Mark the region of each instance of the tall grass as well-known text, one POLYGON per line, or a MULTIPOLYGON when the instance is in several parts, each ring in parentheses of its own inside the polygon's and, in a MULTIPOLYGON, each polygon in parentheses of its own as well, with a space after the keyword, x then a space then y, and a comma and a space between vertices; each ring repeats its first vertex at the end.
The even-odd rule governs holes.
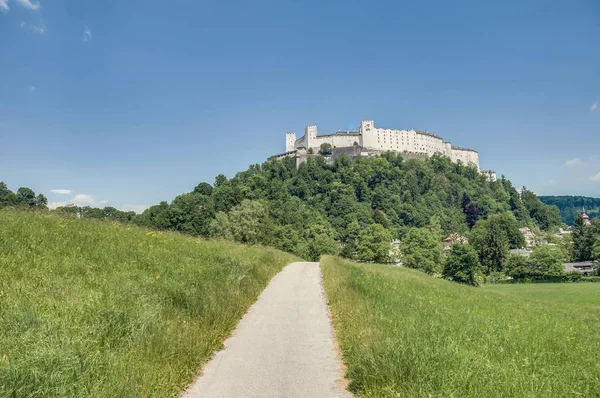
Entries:
MULTIPOLYGON (((414 270, 367 264, 358 264, 332 257, 322 259, 325 288, 347 367, 351 390, 365 397, 427 397, 431 396, 464 397, 535 397, 600 396, 600 309, 598 305, 600 287, 595 284, 569 284, 570 301, 562 302, 568 293, 544 294, 538 301, 536 291, 541 285, 522 285, 521 290, 533 289, 528 293, 510 291, 513 286, 493 288, 473 288, 433 278, 414 270)), ((543 285, 547 289, 564 285, 543 285)))
POLYGON ((83 397, 165 397, 173 395, 188 383, 214 350, 218 348, 269 281, 284 265, 295 260, 293 256, 271 249, 199 240, 172 233, 161 233, 93 220, 63 219, 40 214, 0 210, 0 396, 39 397, 74 396, 83 397))

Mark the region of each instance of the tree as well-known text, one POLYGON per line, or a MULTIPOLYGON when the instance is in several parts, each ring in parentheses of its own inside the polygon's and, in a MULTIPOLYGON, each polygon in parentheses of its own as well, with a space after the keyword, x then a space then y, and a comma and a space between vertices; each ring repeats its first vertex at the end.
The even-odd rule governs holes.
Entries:
POLYGON ((230 229, 230 225, 229 218, 227 214, 223 212, 218 212, 215 217, 210 224, 210 236, 227 240, 234 240, 233 235, 230 229))
POLYGON ((593 237, 590 228, 584 224, 583 216, 579 213, 575 219, 571 234, 573 245, 572 244, 573 252, 572 257, 574 261, 589 261, 592 257, 592 241, 593 237))
POLYGON ((38 194, 35 200, 35 205, 41 207, 46 207, 48 202, 46 197, 42 194, 38 194))
POLYGON ((257 201, 244 200, 241 204, 233 208, 229 214, 229 229, 234 240, 245 243, 253 244, 258 243, 267 236, 268 229, 270 224, 268 217, 267 209, 261 202, 257 201))
POLYGON ((443 231, 441 227, 440 218, 440 217, 436 215, 431 217, 430 217, 428 226, 427 227, 431 233, 441 241, 444 237, 443 231))
POLYGON ((493 215, 487 220, 479 220, 472 229, 470 238, 470 242, 478 253, 479 259, 485 273, 498 272, 503 272, 503 262, 508 253, 509 247, 509 235, 501 222, 496 222, 493 215))
POLYGON ((36 204, 35 197, 35 192, 29 188, 25 187, 22 187, 18 189, 17 194, 18 199, 21 204, 30 205, 28 206, 33 206, 36 204))
POLYGON ((224 184, 227 180, 226 176, 222 174, 218 174, 215 179, 214 186, 215 188, 220 186, 224 184))
POLYGON ((440 241, 426 228, 411 228, 404 236, 401 241, 400 247, 403 265, 412 268, 421 270, 429 274, 436 274, 442 272, 442 246, 440 241))
POLYGON ((497 223, 499 227, 505 232, 507 236, 510 249, 513 249, 525 247, 526 243, 525 239, 519 229, 518 223, 513 213, 509 212, 503 212, 505 213, 496 214, 490 217, 491 223, 497 223))
POLYGON ((563 267, 564 260, 563 255, 560 249, 556 247, 547 245, 542 245, 533 249, 533 250, 528 260, 528 266, 531 275, 544 276, 559 276, 564 274, 564 265, 563 267))
POLYGON ((380 224, 372 224, 360 232, 357 245, 358 258, 362 261, 381 263, 386 263, 390 261, 390 253, 392 237, 391 233, 380 224))
POLYGON ((451 252, 445 262, 442 275, 446 279, 473 286, 478 286, 478 276, 480 273, 480 265, 477 253, 471 246, 464 244, 455 244, 453 247, 451 252))
POLYGON ((327 143, 324 143, 320 145, 320 147, 319 154, 324 155, 330 155, 332 152, 332 148, 331 144, 327 143))
POLYGON ((509 253, 504 262, 504 267, 506 275, 515 279, 518 279, 527 277, 531 274, 528 265, 527 257, 522 255, 518 254, 509 253))
POLYGON ((208 196, 212 196, 213 187, 209 184, 205 182, 201 182, 194 188, 194 192, 200 194, 208 196))
POLYGON ((174 199, 170 207, 171 220, 172 228, 193 235, 199 235, 208 236, 210 232, 210 225, 212 220, 215 216, 214 202, 212 197, 202 194, 196 193, 195 191, 191 193, 180 195, 174 199))

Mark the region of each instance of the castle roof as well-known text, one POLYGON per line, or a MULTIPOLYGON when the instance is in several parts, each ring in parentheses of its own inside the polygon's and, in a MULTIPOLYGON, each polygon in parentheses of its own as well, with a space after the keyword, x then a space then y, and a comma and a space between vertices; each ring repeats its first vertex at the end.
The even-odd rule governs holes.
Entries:
POLYGON ((472 152, 479 153, 476 150, 468 148, 461 147, 453 145, 452 144, 451 149, 456 150, 470 151, 472 152))

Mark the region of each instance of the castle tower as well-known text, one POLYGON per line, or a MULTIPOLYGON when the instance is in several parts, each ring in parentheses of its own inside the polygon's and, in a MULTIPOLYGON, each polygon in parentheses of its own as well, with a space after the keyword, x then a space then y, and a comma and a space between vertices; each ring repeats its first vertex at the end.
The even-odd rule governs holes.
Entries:
POLYGON ((296 134, 295 132, 286 132, 286 152, 290 152, 295 150, 296 134))
POLYGON ((315 125, 312 125, 305 127, 305 146, 307 149, 311 148, 311 143, 314 143, 317 136, 317 126, 315 125))
POLYGON ((365 120, 361 122, 359 133, 360 131, 362 138, 362 146, 368 148, 376 148, 377 142, 377 132, 374 126, 374 120, 365 120))

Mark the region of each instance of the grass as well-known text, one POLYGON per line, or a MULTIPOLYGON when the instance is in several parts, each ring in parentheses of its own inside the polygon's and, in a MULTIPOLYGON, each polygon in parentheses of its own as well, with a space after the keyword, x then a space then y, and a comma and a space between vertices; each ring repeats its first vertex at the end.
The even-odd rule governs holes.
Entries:
POLYGON ((195 239, 172 233, 159 233, 131 227, 90 220, 64 219, 41 214, 0 210, 0 397, 57 397, 63 396, 92 397, 171 397, 185 386, 230 333, 247 309, 256 299, 271 278, 295 257, 276 250, 195 239))
POLYGON ((533 284, 495 284, 483 286, 485 289, 495 293, 526 299, 531 299, 545 301, 548 305, 557 306, 563 306, 572 310, 576 308, 582 311, 593 310, 600 311, 600 286, 593 283, 535 283, 533 284))
POLYGON ((322 261, 324 282, 337 334, 348 370, 347 377, 350 381, 350 390, 363 397, 531 397, 600 396, 600 284, 552 284, 508 285, 474 288, 440 280, 410 269, 379 265, 354 263, 333 257, 324 257, 322 261))

